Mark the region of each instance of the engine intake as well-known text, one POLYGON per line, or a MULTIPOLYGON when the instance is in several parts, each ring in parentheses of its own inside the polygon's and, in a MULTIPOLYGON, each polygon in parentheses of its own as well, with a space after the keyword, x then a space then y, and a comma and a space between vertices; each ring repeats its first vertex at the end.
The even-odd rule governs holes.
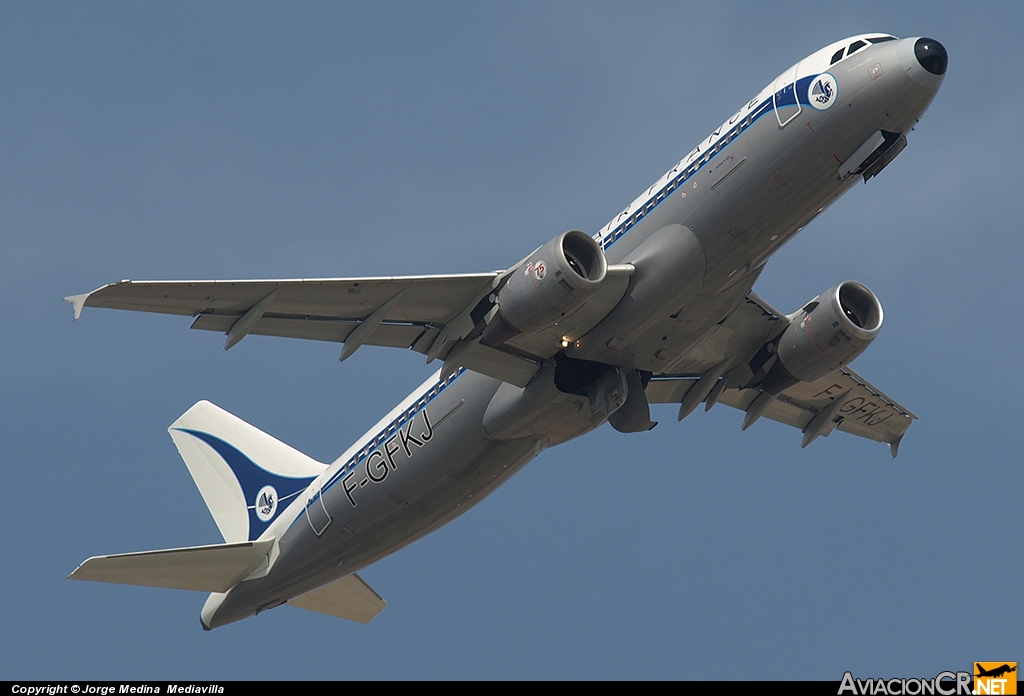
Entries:
POLYGON ((882 308, 876 296, 863 283, 847 281, 829 289, 810 302, 792 317, 790 324, 779 339, 777 348, 778 358, 762 382, 762 388, 769 393, 778 393, 797 382, 812 382, 829 374, 859 356, 877 336, 883 320, 882 308))
POLYGON ((592 237, 578 230, 570 230, 559 235, 541 247, 511 273, 506 283, 497 294, 496 310, 483 332, 482 343, 494 346, 518 334, 535 332, 551 326, 582 306, 598 291, 605 279, 607 271, 607 261, 603 250, 592 237))

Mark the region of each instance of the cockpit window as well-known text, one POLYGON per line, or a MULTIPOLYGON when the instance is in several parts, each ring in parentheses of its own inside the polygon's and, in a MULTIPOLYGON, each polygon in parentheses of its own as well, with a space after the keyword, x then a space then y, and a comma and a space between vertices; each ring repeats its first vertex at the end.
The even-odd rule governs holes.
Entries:
POLYGON ((876 44, 885 42, 889 41, 898 40, 893 36, 879 36, 877 37, 871 37, 866 40, 872 44, 876 44))
POLYGON ((868 45, 863 41, 858 40, 851 44, 849 47, 847 55, 851 55, 862 48, 868 45))
POLYGON ((845 48, 841 48, 831 57, 830 65, 832 65, 839 61, 843 56, 845 48))

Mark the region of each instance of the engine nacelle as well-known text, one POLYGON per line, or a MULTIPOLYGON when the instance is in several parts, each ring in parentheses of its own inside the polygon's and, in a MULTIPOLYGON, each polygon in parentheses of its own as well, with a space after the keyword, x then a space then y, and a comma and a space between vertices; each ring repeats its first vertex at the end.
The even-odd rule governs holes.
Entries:
POLYGON ((483 333, 482 342, 489 345, 496 345, 518 334, 535 332, 551 326, 586 303, 598 291, 606 277, 607 261, 603 250, 593 238, 581 231, 571 230, 558 235, 540 248, 511 273, 506 283, 497 294, 496 309, 483 333))
POLYGON ((766 392, 777 393, 798 381, 813 382, 847 364, 863 352, 877 335, 883 320, 882 308, 876 296, 863 283, 847 281, 829 289, 815 298, 793 317, 790 324, 779 339, 777 347, 778 358, 761 385, 766 392))

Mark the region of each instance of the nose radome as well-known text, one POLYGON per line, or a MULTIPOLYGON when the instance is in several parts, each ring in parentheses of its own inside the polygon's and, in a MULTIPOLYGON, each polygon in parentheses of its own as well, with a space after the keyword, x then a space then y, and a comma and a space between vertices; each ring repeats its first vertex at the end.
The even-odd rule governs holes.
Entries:
POLYGON ((946 71, 948 62, 948 55, 946 50, 940 42, 930 38, 920 38, 915 42, 914 51, 917 60, 924 69, 935 75, 944 75, 946 71))
POLYGON ((911 37, 900 40, 897 46, 897 53, 899 61, 906 75, 920 85, 932 90, 937 90, 942 84, 948 64, 948 55, 944 46, 939 42, 933 39, 925 37, 911 37))

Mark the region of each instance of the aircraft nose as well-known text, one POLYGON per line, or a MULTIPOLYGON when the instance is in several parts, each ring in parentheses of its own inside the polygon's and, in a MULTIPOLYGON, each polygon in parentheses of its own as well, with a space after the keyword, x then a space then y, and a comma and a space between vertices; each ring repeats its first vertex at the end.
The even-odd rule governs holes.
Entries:
POLYGON ((942 44, 936 40, 929 38, 920 38, 915 42, 914 49, 915 57, 920 65, 931 74, 940 76, 945 74, 948 62, 948 55, 946 50, 942 44))
POLYGON ((944 46, 935 39, 924 37, 915 37, 901 40, 898 45, 897 50, 899 61, 907 76, 922 86, 932 90, 937 90, 942 83, 948 64, 948 55, 944 46))

